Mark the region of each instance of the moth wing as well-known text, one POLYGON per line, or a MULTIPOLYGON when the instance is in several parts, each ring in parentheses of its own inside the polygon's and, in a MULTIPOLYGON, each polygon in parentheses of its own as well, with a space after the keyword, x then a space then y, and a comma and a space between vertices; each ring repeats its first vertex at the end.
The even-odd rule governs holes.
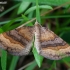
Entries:
POLYGON ((47 28, 43 27, 42 26, 37 23, 39 22, 36 22, 35 25, 35 46, 37 50, 38 53, 46 58, 53 60, 58 60, 62 58, 70 55, 70 46, 64 41, 53 32, 47 28))
POLYGON ((34 27, 29 27, 23 26, 25 27, 18 28, 4 33, 0 34, 0 48, 1 48, 8 51, 10 53, 14 55, 27 55, 29 52, 31 48, 34 34, 34 27))

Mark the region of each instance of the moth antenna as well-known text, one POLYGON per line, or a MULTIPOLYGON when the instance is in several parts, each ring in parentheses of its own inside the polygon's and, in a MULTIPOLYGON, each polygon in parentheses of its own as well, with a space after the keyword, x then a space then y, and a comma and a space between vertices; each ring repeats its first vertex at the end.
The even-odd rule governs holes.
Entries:
MULTIPOLYGON (((28 24, 33 21, 32 19, 32 21, 28 21, 16 28, 17 29, 22 27, 28 24)), ((35 20, 35 19, 34 18, 34 20, 35 20)))
POLYGON ((18 27, 16 29, 23 27, 25 24, 23 24, 18 27))

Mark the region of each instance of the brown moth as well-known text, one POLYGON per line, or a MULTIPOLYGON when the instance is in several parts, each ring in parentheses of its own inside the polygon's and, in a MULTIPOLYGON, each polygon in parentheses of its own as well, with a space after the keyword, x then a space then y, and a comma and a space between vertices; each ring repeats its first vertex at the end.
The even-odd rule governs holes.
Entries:
POLYGON ((10 53, 14 55, 27 55, 29 53, 32 46, 32 43, 34 39, 34 35, 35 37, 35 46, 37 50, 38 53, 46 58, 54 60, 58 60, 62 58, 70 55, 70 50, 69 52, 70 48, 69 45, 54 33, 47 28, 46 27, 42 27, 38 22, 35 22, 35 25, 31 27, 27 26, 25 26, 21 27, 21 26, 13 30, 0 34, 0 48, 1 48, 8 51, 10 53))
POLYGON ((46 27, 42 27, 37 21, 35 24, 35 31, 36 29, 35 34, 35 46, 37 50, 38 53, 46 58, 53 60, 58 60, 62 58, 70 55, 70 46, 64 41, 53 32, 47 28, 46 27))
POLYGON ((34 27, 28 27, 24 26, 20 28, 17 28, 13 30, 0 34, 0 47, 5 50, 6 50, 10 53, 14 55, 27 55, 29 52, 31 48, 34 34, 34 27))

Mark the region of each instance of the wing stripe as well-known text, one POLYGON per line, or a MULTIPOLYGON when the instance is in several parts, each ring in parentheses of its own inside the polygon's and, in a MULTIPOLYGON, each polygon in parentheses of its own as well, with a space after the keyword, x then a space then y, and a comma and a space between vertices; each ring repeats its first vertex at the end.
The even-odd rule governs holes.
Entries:
POLYGON ((21 43, 22 45, 26 46, 28 42, 25 39, 25 38, 18 34, 18 32, 17 31, 13 30, 14 32, 12 33, 12 31, 6 32, 6 35, 8 36, 17 42, 21 43), (12 33, 12 34, 11 33, 12 33), (15 33, 15 34, 14 34, 15 33))

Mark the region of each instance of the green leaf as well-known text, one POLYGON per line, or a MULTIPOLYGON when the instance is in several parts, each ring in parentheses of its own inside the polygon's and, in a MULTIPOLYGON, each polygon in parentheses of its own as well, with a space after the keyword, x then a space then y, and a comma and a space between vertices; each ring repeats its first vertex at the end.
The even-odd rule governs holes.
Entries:
POLYGON ((3 24, 2 28, 4 31, 4 32, 9 30, 10 29, 12 24, 17 20, 21 18, 19 17, 20 18, 16 18, 10 21, 4 25, 3 24))
POLYGON ((56 70, 56 61, 54 60, 51 66, 48 70, 53 70, 53 68, 56 70))
MULTIPOLYGON (((70 15, 58 15, 54 16, 56 15, 53 15, 49 16, 42 16, 43 19, 50 18, 69 18, 70 17, 70 15)), ((69 20, 62 24, 62 26, 65 26, 69 24, 70 20, 70 18, 69 20)))
POLYGON ((0 28, 0 33, 3 33, 4 32, 2 28, 0 28))
POLYGON ((7 52, 3 50, 2 51, 1 60, 1 64, 2 70, 6 70, 7 62, 7 52))
MULTIPOLYGON (((29 19, 24 15, 22 15, 22 16, 25 21, 29 21, 29 19)), ((30 23, 26 25, 30 26, 32 26, 34 25, 30 22, 30 23)))
POLYGON ((35 47, 34 46, 32 51, 34 55, 36 61, 39 67, 41 67, 42 61, 43 61, 43 57, 40 55, 38 53, 35 47))
POLYGON ((70 62, 70 57, 66 57, 61 60, 64 61, 70 62))
MULTIPOLYGON (((70 4, 70 0, 54 0, 56 1, 52 0, 38 0, 39 2, 37 3, 41 4, 45 4, 54 6, 58 6, 67 2, 67 3, 68 4, 64 5, 68 7, 70 4)), ((26 1, 34 3, 36 3, 36 1, 34 0, 24 0, 26 1)))
POLYGON ((17 62, 19 58, 18 56, 13 56, 11 64, 9 70, 15 70, 15 68, 17 64, 17 62))
POLYGON ((66 64, 66 65, 70 67, 70 62, 69 64, 70 60, 70 57, 66 57, 62 59, 62 62, 66 64))
MULTIPOLYGON (((9 22, 13 20, 14 19, 10 20, 0 22, 0 25, 9 23, 9 22)), ((14 21, 17 22, 23 21, 22 17, 17 17, 19 18, 13 18, 17 20, 14 21)))
MULTIPOLYGON (((32 11, 32 12, 28 14, 28 18, 32 19, 33 17, 34 11, 32 11)), ((31 6, 35 6, 35 4, 33 2, 31 6)))
MULTIPOLYGON (((46 5, 40 5, 39 8, 42 9, 54 9, 50 6, 46 5)), ((27 14, 35 10, 36 10, 36 6, 34 6, 30 8, 24 13, 27 14)))
POLYGON ((36 0, 36 19, 40 24, 41 22, 40 13, 39 9, 38 0, 36 0))
POLYGON ((37 64, 36 61, 34 61, 31 63, 30 64, 25 70, 33 70, 37 64))
POLYGON ((21 3, 21 4, 18 10, 17 14, 20 14, 25 11, 30 4, 30 2, 26 2, 23 0, 21 3))

